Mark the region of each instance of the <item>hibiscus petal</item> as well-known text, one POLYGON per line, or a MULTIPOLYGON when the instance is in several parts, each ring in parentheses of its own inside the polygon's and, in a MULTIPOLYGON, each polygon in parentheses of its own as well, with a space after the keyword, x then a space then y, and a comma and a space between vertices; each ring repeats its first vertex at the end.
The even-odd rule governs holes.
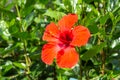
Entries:
POLYGON ((71 28, 75 23, 76 21, 77 23, 78 17, 76 14, 67 14, 69 15, 65 15, 61 20, 59 20, 58 24, 61 30, 71 29, 71 28))
POLYGON ((57 63, 59 67, 64 68, 72 68, 74 65, 75 67, 75 65, 78 61, 79 60, 79 56, 74 47, 69 47, 64 49, 63 49, 58 52, 57 57, 57 63))
POLYGON ((57 26, 53 23, 49 23, 51 24, 47 25, 46 29, 43 36, 43 40, 49 41, 53 41, 53 42, 57 40, 58 35, 59 31, 57 26))
POLYGON ((74 35, 72 42, 69 44, 76 46, 80 46, 78 47, 85 45, 88 41, 89 37, 90 39, 90 34, 89 30, 85 27, 81 26, 78 26, 74 28, 73 31, 73 37, 74 35))
POLYGON ((50 63, 51 65, 53 61, 56 56, 58 51, 59 51, 59 47, 54 43, 48 43, 44 45, 42 49, 42 52, 41 57, 43 62, 50 65, 50 63))

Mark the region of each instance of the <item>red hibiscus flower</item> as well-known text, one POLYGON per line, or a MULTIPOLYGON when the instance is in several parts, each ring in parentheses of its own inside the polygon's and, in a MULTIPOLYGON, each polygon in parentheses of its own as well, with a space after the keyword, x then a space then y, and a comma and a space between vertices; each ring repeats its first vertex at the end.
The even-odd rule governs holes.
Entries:
POLYGON ((78 61, 79 60, 79 56, 74 47, 77 46, 79 47, 85 45, 87 43, 90 36, 90 32, 89 31, 86 27, 82 26, 79 25, 79 26, 74 27, 74 25, 77 21, 78 20, 78 16, 75 14, 67 14, 69 15, 65 15, 60 21, 59 19, 58 25, 54 24, 53 22, 48 25, 47 26, 43 36, 43 40, 47 41, 48 43, 43 46, 42 51, 41 57, 43 62, 50 65, 50 63, 51 65, 55 57, 57 63, 59 67, 64 68, 70 68, 74 66, 78 61))

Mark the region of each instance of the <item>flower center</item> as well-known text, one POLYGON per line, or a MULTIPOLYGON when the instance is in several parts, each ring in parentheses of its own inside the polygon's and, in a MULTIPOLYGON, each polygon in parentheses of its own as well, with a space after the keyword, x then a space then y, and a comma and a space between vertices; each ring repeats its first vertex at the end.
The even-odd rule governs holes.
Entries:
POLYGON ((70 42, 72 41, 73 37, 72 31, 65 31, 61 33, 60 32, 59 40, 63 43, 61 44, 65 46, 65 47, 69 46, 70 42))

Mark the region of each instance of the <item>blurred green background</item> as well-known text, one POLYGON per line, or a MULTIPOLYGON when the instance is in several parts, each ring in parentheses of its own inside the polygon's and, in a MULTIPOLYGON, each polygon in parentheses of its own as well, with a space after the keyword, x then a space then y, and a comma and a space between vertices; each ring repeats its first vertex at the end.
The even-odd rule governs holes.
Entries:
POLYGON ((119 80, 120 78, 120 0, 0 0, 0 80, 77 80, 81 79, 86 80, 119 80), (43 33, 47 24, 51 22, 55 22, 57 24, 58 20, 62 18, 65 14, 69 14, 67 13, 76 13, 78 16, 78 24, 86 26, 90 31, 91 33, 91 37, 87 45, 76 49, 80 55, 80 61, 74 68, 70 69, 62 69, 58 67, 53 63, 53 64, 49 66, 45 64, 41 61, 41 51, 42 47, 45 43, 42 39, 43 33))

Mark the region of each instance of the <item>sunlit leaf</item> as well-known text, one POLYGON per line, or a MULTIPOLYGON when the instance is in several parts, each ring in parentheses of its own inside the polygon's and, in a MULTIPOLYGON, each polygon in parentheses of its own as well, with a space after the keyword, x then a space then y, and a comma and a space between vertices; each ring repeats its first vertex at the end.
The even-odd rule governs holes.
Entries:
POLYGON ((26 65, 23 63, 13 62, 14 65, 19 68, 24 69, 26 68, 26 65))
POLYGON ((44 15, 48 16, 57 20, 59 19, 64 15, 66 15, 62 12, 60 12, 51 10, 47 10, 47 11, 44 15))
POLYGON ((109 15, 107 14, 103 16, 101 16, 100 20, 100 24, 104 25, 109 17, 109 15))

